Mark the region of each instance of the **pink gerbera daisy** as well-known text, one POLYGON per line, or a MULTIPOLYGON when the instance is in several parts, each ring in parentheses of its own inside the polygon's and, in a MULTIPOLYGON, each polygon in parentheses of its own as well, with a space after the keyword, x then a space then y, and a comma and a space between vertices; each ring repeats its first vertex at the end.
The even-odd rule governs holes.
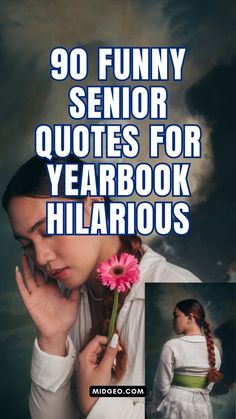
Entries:
POLYGON ((104 286, 108 286, 112 290, 116 290, 119 292, 124 292, 127 288, 131 288, 131 285, 139 281, 139 271, 137 258, 130 254, 124 252, 119 256, 113 256, 107 261, 100 264, 97 270, 99 278, 104 286))

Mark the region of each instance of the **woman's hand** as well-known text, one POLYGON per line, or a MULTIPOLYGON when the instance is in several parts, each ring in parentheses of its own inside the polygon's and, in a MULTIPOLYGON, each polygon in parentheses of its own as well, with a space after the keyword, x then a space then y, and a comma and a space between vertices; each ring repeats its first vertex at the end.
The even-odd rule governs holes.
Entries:
POLYGON ((90 386, 105 386, 110 384, 112 367, 118 350, 118 335, 114 334, 109 344, 105 349, 108 341, 107 337, 98 335, 93 339, 89 343, 77 358, 77 380, 78 398, 81 411, 87 416, 93 406, 99 397, 89 397, 89 390, 90 386), (100 363, 98 364, 99 355, 104 351, 104 355, 100 363))
POLYGON ((65 345, 67 336, 69 331, 75 322, 77 317, 78 310, 79 290, 77 289, 73 290, 69 298, 64 297, 60 291, 57 282, 51 278, 46 284, 42 272, 35 268, 35 273, 33 278, 27 256, 22 255, 22 265, 25 282, 20 271, 16 269, 16 280, 19 291, 26 308, 30 315, 39 333, 38 339, 40 348, 44 351, 52 354, 65 356, 65 345))

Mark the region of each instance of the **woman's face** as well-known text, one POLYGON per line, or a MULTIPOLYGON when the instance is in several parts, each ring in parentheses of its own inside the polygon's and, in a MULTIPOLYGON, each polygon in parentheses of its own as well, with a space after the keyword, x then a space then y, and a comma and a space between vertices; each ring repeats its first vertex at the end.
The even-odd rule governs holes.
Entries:
MULTIPOLYGON (((87 235, 81 236, 62 236, 64 235, 50 236, 46 236, 46 202, 54 199, 47 198, 14 197, 10 202, 8 210, 9 220, 15 237, 21 244, 25 252, 39 269, 47 274, 48 276, 60 281, 68 288, 73 289, 95 276, 97 266, 101 261, 106 259, 111 256, 110 252, 115 251, 110 244, 108 250, 107 239, 102 236, 91 236, 87 235)), ((84 226, 89 225, 90 215, 90 210, 89 205, 84 205, 84 226)))
POLYGON ((176 334, 183 334, 187 332, 189 325, 189 317, 187 316, 181 311, 176 307, 173 313, 173 327, 176 334))

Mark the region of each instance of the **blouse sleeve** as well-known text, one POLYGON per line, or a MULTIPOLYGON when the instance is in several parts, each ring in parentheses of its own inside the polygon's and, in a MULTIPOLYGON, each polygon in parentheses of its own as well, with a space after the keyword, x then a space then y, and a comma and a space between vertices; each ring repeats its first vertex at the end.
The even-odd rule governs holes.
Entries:
POLYGON ((32 360, 31 375, 32 381, 29 402, 30 411, 32 419, 73 419, 78 416, 77 409, 71 397, 71 378, 73 370, 76 353, 74 346, 70 338, 68 336, 67 343, 67 356, 63 357, 49 354, 41 350, 36 339, 34 346, 32 360))
POLYGON ((166 343, 163 347, 160 358, 153 385, 152 398, 151 402, 147 406, 148 415, 151 417, 156 412, 157 408, 161 401, 167 394, 170 388, 174 373, 174 355, 172 349, 166 343))

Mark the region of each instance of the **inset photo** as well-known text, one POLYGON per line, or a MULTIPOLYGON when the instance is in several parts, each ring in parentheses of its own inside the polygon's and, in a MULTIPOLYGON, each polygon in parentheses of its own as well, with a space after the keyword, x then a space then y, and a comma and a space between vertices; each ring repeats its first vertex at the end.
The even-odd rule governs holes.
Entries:
POLYGON ((156 418, 169 419, 234 419, 236 415, 235 405, 236 375, 235 350, 235 320, 236 284, 230 283, 198 283, 192 284, 174 283, 151 283, 145 285, 145 343, 146 377, 147 396, 146 401, 146 419, 156 418))

